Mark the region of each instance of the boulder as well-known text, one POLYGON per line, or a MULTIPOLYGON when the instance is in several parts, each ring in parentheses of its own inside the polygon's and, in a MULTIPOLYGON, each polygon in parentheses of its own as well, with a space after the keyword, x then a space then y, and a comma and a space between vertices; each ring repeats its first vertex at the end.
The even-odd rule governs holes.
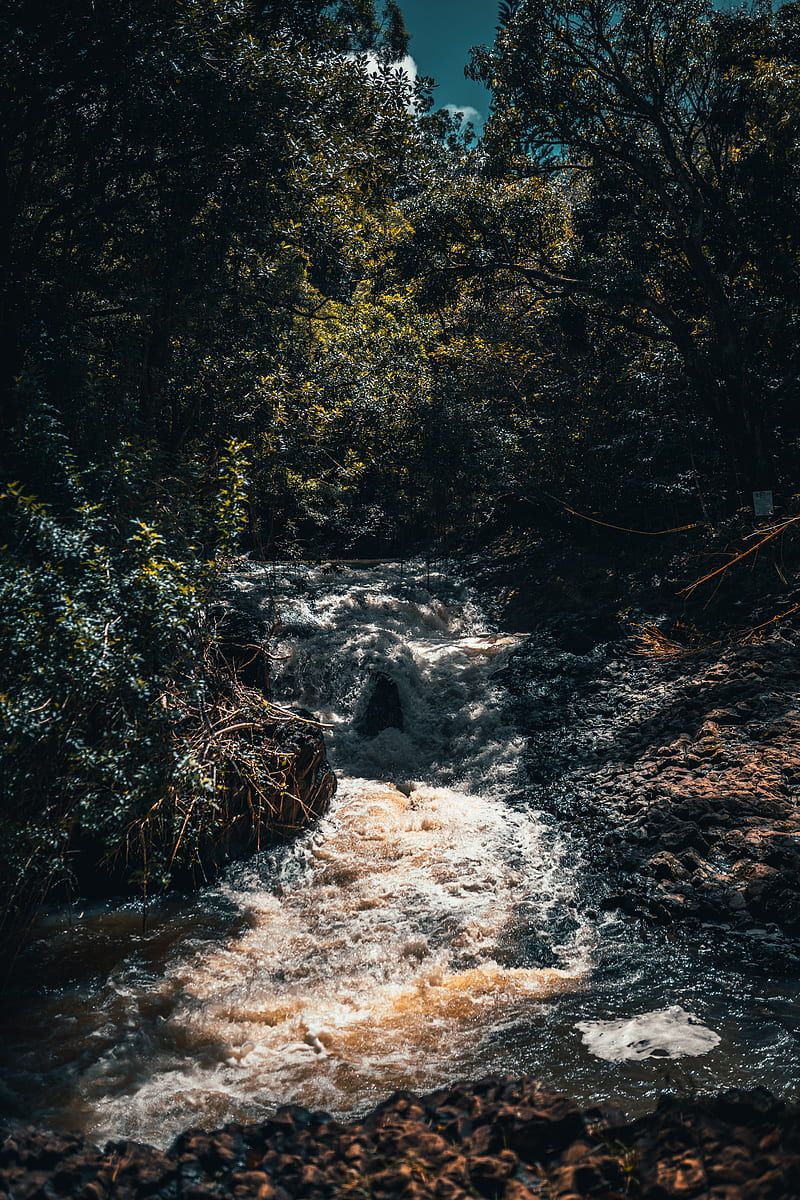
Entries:
POLYGON ((387 728, 404 729, 404 721, 401 701, 398 687, 395 681, 383 671, 377 671, 371 678, 366 703, 354 722, 357 730, 364 738, 373 738, 387 728))

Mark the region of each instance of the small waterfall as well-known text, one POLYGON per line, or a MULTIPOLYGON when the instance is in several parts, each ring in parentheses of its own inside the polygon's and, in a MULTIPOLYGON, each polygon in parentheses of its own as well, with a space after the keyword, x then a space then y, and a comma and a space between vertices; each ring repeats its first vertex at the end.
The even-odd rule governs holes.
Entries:
MULTIPOLYGON (((224 891, 248 920, 245 934, 197 960, 180 977, 181 1002, 169 1018, 192 1047, 212 1041, 225 1049, 201 1084, 204 1092, 223 1087, 233 1107, 290 1100, 346 1113, 401 1086, 431 1086, 458 1073, 482 1073, 492 1066, 491 1036, 504 1021, 525 1019, 535 1007, 578 985, 587 965, 588 930, 581 926, 561 945, 552 911, 570 906, 576 889, 559 841, 535 814, 508 801, 519 780, 520 742, 503 717, 503 687, 494 679, 518 641, 490 631, 465 587, 434 578, 427 587, 407 569, 402 583, 388 573, 307 571, 301 582, 270 594, 267 572, 250 571, 238 581, 266 610, 275 605, 283 623, 275 650, 275 690, 281 702, 301 705, 324 722, 340 786, 331 815, 290 850, 263 856, 230 872, 224 891), (548 967, 530 962, 525 946, 549 941, 548 967)), ((167 1119, 173 1087, 182 1086, 183 1072, 149 1080, 143 1103, 167 1119)))
MULTIPOLYGON (((311 568, 296 582, 277 579, 275 590, 263 606, 276 608, 280 621, 275 667, 275 685, 279 695, 313 711, 326 725, 334 764, 339 774, 404 784, 415 779, 500 796, 507 794, 518 772, 521 743, 503 716, 503 691, 494 678, 519 639, 491 632, 467 587, 406 563, 401 576, 399 567, 331 572, 311 568), (378 686, 389 690, 399 706, 401 720, 389 720, 370 737, 363 721, 378 686)), ((251 571, 238 582, 251 599, 266 583, 251 571)))
POLYGON ((82 954, 111 963, 39 1009, 41 1048, 65 1066, 50 1076, 52 1110, 102 1137, 123 1135, 162 1143, 188 1125, 257 1117, 280 1103, 297 1102, 342 1114, 364 1108, 398 1087, 432 1087, 449 1078, 513 1066, 497 1029, 529 1020, 556 996, 579 987, 587 962, 588 931, 573 920, 568 935, 554 917, 573 903, 575 886, 555 829, 511 798, 520 785, 520 741, 504 716, 504 691, 497 677, 519 639, 492 631, 466 585, 412 567, 338 571, 315 568, 278 572, 253 566, 235 580, 246 602, 261 609, 266 627, 279 619, 273 669, 276 699, 306 709, 322 720, 340 785, 330 815, 299 841, 241 864, 205 893, 169 903, 146 939, 136 936, 134 912, 125 908, 85 915, 79 931, 82 954))
MULTIPOLYGON (((712 944, 687 947, 675 935, 650 933, 590 909, 591 877, 574 824, 537 810, 548 798, 528 780, 502 677, 522 639, 492 629, 468 585, 409 564, 359 569, 249 567, 235 581, 244 601, 262 611, 265 627, 278 623, 272 671, 277 700, 307 709, 322 721, 340 786, 328 816, 296 842, 240 863, 220 882, 192 896, 167 898, 143 933, 137 904, 113 904, 51 920, 29 953, 29 976, 7 1008, 0 1034, 0 1111, 23 1120, 86 1129, 97 1139, 126 1137, 164 1145, 187 1126, 217 1127, 229 1120, 256 1121, 288 1101, 345 1115, 367 1109, 397 1088, 425 1089, 494 1072, 534 1074, 587 1103, 610 1096, 641 1112, 671 1079, 691 1088, 797 1079, 787 1065, 796 1049, 785 1029, 765 1020, 766 1005, 796 1003, 796 982, 749 976, 739 963, 721 964, 712 944), (707 1013, 710 1030, 687 1068, 644 1053, 655 1037, 698 1045, 695 1012, 707 1013)), ((545 637, 533 634, 527 672, 562 670, 545 637)), ((606 700, 611 715, 630 701, 625 675, 606 700)))

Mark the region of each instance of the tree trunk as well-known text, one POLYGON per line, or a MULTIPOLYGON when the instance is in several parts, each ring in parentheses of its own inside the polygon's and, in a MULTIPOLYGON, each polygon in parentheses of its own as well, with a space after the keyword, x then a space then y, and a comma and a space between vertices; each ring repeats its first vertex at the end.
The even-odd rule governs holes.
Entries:
POLYGON ((727 458, 738 504, 750 507, 753 502, 753 492, 776 489, 777 472, 773 450, 773 437, 767 423, 759 395, 747 396, 739 380, 720 388, 719 402, 715 407, 714 418, 727 458))
POLYGON ((18 426, 21 415, 17 382, 21 367, 20 355, 21 351, 18 319, 12 303, 6 295, 0 304, 0 431, 6 440, 12 435, 18 426))

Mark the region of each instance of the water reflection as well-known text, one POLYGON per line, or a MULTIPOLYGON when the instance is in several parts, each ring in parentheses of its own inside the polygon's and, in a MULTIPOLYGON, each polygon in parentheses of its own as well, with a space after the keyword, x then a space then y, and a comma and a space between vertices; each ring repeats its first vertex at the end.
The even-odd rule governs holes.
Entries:
POLYGON ((498 1071, 536 1074, 587 1102, 610 1096, 637 1110, 667 1081, 682 1086, 748 1085, 797 1086, 795 983, 731 967, 713 946, 688 949, 657 935, 642 946, 630 926, 589 915, 579 836, 526 806, 520 739, 509 721, 498 675, 518 641, 492 632, 467 588, 442 578, 378 569, 332 575, 316 570, 288 582, 257 571, 242 575, 239 586, 249 601, 284 614, 276 684, 281 699, 308 706, 331 726, 330 742, 341 785, 332 815, 295 845, 238 866, 219 886, 164 904, 143 934, 136 905, 110 906, 49 921, 20 969, 17 995, 8 995, 0 1055, 2 1107, 12 1116, 87 1129, 96 1137, 127 1136, 162 1144, 191 1123, 210 1127, 231 1119, 254 1119, 290 1100, 342 1114, 367 1107, 397 1087, 434 1087, 449 1079, 498 1071), (706 1054, 667 1064, 652 1059, 613 1063, 594 1056, 577 1027, 673 1006, 698 1014, 721 1038, 706 1054), (392 683, 403 718, 367 738, 357 722, 377 670, 392 683))

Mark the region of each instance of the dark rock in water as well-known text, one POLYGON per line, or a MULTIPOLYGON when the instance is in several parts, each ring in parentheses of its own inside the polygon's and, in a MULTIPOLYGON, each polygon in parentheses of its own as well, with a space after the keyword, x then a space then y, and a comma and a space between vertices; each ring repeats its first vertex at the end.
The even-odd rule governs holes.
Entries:
POLYGON ((166 1153, 131 1142, 111 1142, 102 1151, 80 1136, 15 1127, 0 1145, 0 1195, 22 1200, 81 1196, 93 1200, 138 1200, 147 1196, 168 1200, 234 1197, 238 1200, 335 1200, 347 1196, 428 1200, 529 1200, 546 1195, 553 1200, 623 1200, 636 1195, 641 1200, 697 1200, 712 1195, 720 1200, 787 1200, 800 1195, 800 1127, 797 1110, 774 1100, 767 1092, 730 1092, 716 1098, 664 1097, 656 1110, 631 1123, 614 1110, 602 1108, 583 1113, 572 1102, 541 1087, 535 1080, 491 1077, 474 1084, 457 1084, 423 1097, 400 1091, 365 1117, 345 1123, 292 1106, 283 1108, 263 1124, 229 1125, 217 1132, 186 1131, 166 1153))
POLYGON ((358 732, 364 737, 371 738, 388 728, 404 729, 404 721, 399 691, 396 682, 383 672, 376 672, 372 678, 372 686, 365 708, 356 720, 355 725, 358 732))
POLYGON ((265 643, 266 631, 264 618, 254 598, 231 590, 219 600, 211 614, 216 624, 218 648, 236 678, 245 685, 257 688, 267 696, 270 690, 269 661, 265 643))
POLYGON ((600 642, 610 641, 619 636, 618 624, 611 613, 592 617, 585 614, 567 614, 562 618, 551 622, 549 627, 551 636, 558 648, 576 656, 584 656, 591 653, 600 642))

